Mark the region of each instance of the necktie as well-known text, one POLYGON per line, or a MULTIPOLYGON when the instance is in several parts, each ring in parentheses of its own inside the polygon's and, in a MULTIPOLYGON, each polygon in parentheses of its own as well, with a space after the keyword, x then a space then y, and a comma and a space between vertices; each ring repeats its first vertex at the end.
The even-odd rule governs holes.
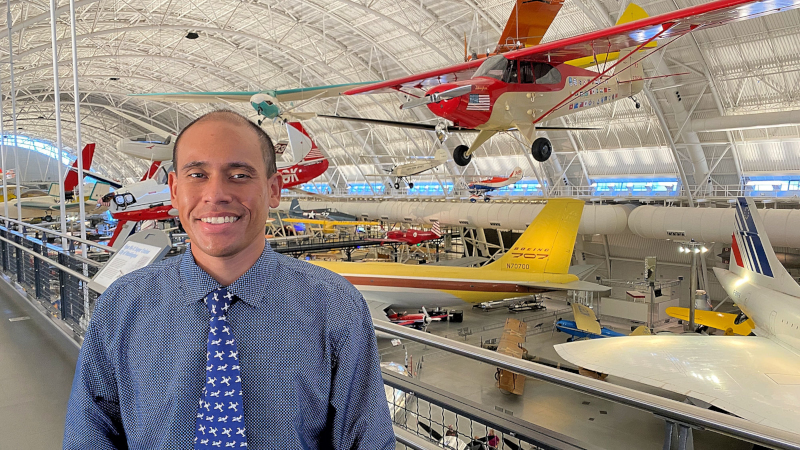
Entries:
POLYGON ((194 444, 196 450, 207 449, 248 447, 243 418, 243 408, 240 372, 236 342, 227 319, 227 313, 234 297, 223 287, 210 293, 204 300, 210 312, 210 325, 207 346, 206 381, 196 418, 196 434, 194 444))

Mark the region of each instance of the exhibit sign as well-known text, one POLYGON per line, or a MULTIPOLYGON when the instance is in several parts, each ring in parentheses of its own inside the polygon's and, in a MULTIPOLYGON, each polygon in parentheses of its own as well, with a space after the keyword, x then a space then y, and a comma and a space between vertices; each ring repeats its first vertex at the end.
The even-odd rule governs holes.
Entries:
POLYGON ((161 259, 171 249, 171 242, 168 236, 161 230, 145 230, 131 236, 125 243, 111 258, 89 283, 89 288, 101 294, 115 281, 122 276, 146 266, 161 259))

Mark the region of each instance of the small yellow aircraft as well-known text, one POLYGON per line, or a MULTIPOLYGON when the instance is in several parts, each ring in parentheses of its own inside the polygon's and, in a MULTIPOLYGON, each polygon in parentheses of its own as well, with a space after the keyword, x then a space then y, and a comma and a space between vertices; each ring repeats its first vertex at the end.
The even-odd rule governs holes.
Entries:
MULTIPOLYGON (((755 323, 750 319, 745 316, 741 315, 711 311, 695 310, 695 323, 699 325, 719 329, 724 331, 726 335, 741 335, 746 336, 750 335, 755 327, 755 323)), ((689 309, 681 307, 669 307, 664 311, 670 316, 685 321, 689 321, 689 309)))

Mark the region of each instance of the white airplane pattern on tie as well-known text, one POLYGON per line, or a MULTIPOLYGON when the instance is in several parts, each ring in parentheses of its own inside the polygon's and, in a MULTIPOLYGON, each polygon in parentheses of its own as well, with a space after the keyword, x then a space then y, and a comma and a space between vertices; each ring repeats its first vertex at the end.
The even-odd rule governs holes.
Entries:
POLYGON ((207 445, 209 443, 209 439, 204 439, 200 440, 200 442, 202 445, 207 445))
POLYGON ((226 371, 228 366, 226 363, 225 365, 219 366, 218 365, 217 370, 222 371, 226 371))
POLYGON ((206 420, 209 421, 213 421, 213 416, 206 416, 206 420))
POLYGON ((245 435, 245 429, 243 428, 238 428, 237 426, 237 430, 236 434, 244 437, 245 435))
POLYGON ((208 379, 208 384, 210 384, 214 387, 216 387, 215 384, 217 379, 214 377, 208 379))
POLYGON ((229 357, 236 359, 238 359, 238 351, 234 352, 235 351, 231 351, 229 357))
POLYGON ((230 438, 231 436, 232 428, 223 428, 222 434, 225 435, 230 438))
POLYGON ((217 433, 218 429, 213 427, 209 429, 209 434, 211 434, 215 437, 217 437, 217 433))
POLYGON ((226 447, 235 447, 235 442, 228 442, 230 443, 226 443, 226 447))
POLYGON ((232 397, 235 392, 235 390, 230 390, 232 391, 225 391, 224 397, 225 396, 227 397, 230 396, 232 397))
POLYGON ((234 340, 230 339, 232 340, 226 340, 225 344, 228 345, 232 345, 234 342, 234 340))
POLYGON ((237 412, 238 412, 237 407, 238 406, 236 402, 229 402, 229 406, 228 409, 232 409, 237 412))
POLYGON ((212 446, 217 447, 221 447, 221 445, 222 441, 220 440, 221 441, 216 441, 212 442, 212 446))
POLYGON ((224 353, 220 351, 216 351, 214 357, 219 359, 222 360, 224 356, 224 353))
POLYGON ((218 418, 217 422, 222 422, 227 423, 227 420, 229 416, 226 415, 226 416, 218 418))
POLYGON ((222 403, 215 403, 215 405, 214 409, 219 410, 221 412, 223 412, 224 404, 222 403))
POLYGON ((230 386, 230 383, 231 377, 227 377, 223 376, 221 382, 221 383, 227 385, 225 386, 230 386))
MULTIPOLYGON (((207 367, 206 365, 206 370, 209 371, 211 371, 213 369, 213 365, 208 365, 207 367)), ((201 402, 202 404, 202 399, 201 402)))
POLYGON ((220 345, 222 340, 223 339, 219 339, 217 340, 211 341, 211 344, 214 345, 220 345))
POLYGON ((229 304, 225 304, 221 309, 226 312, 227 312, 230 306, 229 304))
POLYGON ((216 336, 216 334, 217 328, 215 327, 211 327, 209 331, 209 332, 215 336, 216 336))
POLYGON ((208 395, 211 397, 219 397, 221 391, 220 390, 216 390, 218 391, 212 392, 208 395))
POLYGON ((228 335, 230 335, 230 331, 229 327, 225 326, 224 326, 222 330, 222 331, 228 335))
POLYGON ((232 418, 232 422, 242 422, 242 420, 243 416, 242 415, 232 418))
MULTIPOLYGON (((232 370, 240 370, 240 366, 238 365, 233 365, 232 368, 232 370)), ((238 381, 240 381, 239 379, 238 381)))
POLYGON ((205 434, 205 429, 206 429, 204 425, 201 424, 198 428, 198 431, 203 432, 201 433, 205 434))

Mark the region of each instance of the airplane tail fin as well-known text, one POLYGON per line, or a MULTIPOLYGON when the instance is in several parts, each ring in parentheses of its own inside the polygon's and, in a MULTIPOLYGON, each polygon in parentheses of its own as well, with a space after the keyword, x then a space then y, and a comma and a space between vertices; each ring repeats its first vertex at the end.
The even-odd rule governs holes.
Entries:
POLYGON ((737 197, 734 230, 731 249, 730 271, 737 275, 749 278, 752 283, 793 296, 800 296, 800 287, 777 259, 765 230, 761 217, 752 200, 744 197, 737 197))
POLYGON ((144 181, 153 177, 159 167, 161 163, 161 161, 154 161, 148 170, 143 176, 140 181, 144 181))
POLYGON ((517 46, 528 47, 538 45, 564 3, 562 0, 553 1, 516 1, 498 43, 496 52, 504 52, 517 48, 517 46))
POLYGON ((293 161, 298 162, 302 160, 307 160, 311 152, 316 149, 316 154, 317 152, 321 158, 321 154, 312 140, 308 135, 300 122, 287 122, 286 124, 289 141, 291 148, 293 161))
MULTIPOLYGON (((569 61, 566 63, 576 67, 585 68, 600 64, 609 63, 619 58, 620 54, 625 55, 625 51, 621 52, 614 52, 585 57, 569 61)), ((630 3, 625 10, 615 25, 625 24, 650 17, 641 6, 630 3)), ((657 46, 657 42, 650 42, 644 48, 652 48, 657 46)))
POLYGON ((290 208, 290 212, 301 214, 302 214, 303 211, 299 204, 299 199, 298 201, 296 198, 291 201, 290 208))
POLYGON ((524 273, 538 273, 567 274, 571 259, 584 206, 584 201, 570 199, 550 199, 512 247, 501 257, 496 261, 483 267, 493 269, 524 273))
POLYGON ((514 179, 518 180, 522 178, 522 174, 523 174, 521 167, 518 166, 514 168, 514 169, 509 177, 510 179, 514 179))
MULTIPOLYGON (((81 157, 83 161, 83 170, 90 170, 95 150, 95 143, 91 143, 86 145, 81 153, 81 157)), ((64 182, 64 191, 67 192, 74 190, 78 184, 82 180, 78 180, 78 173, 72 170, 68 170, 64 182)), ((77 159, 72 165, 72 167, 77 168, 78 166, 78 162, 77 159)))
POLYGON ((431 230, 436 236, 441 237, 442 235, 441 231, 441 227, 439 221, 435 221, 432 226, 431 230))

